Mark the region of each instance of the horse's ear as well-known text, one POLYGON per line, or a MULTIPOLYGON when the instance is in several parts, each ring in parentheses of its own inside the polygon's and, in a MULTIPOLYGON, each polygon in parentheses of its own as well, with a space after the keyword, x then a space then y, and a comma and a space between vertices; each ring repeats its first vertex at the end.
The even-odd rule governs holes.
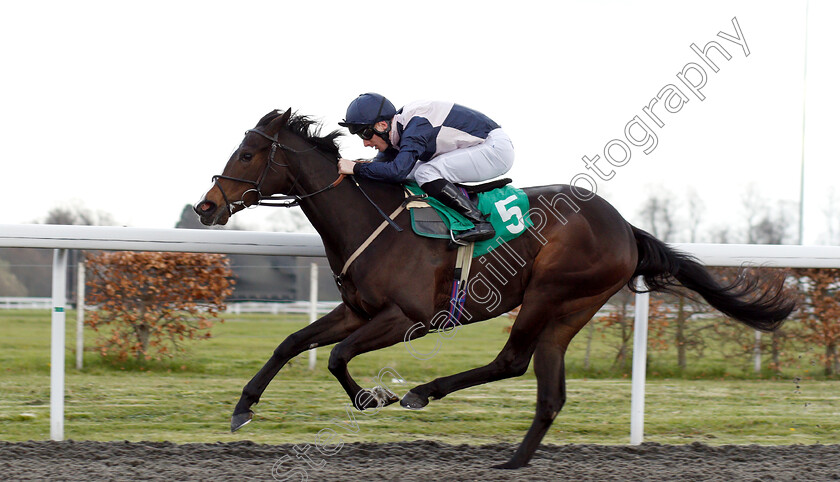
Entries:
POLYGON ((266 133, 269 135, 273 135, 277 133, 283 127, 287 125, 290 119, 291 115, 291 108, 288 108, 282 115, 270 122, 266 129, 266 133))

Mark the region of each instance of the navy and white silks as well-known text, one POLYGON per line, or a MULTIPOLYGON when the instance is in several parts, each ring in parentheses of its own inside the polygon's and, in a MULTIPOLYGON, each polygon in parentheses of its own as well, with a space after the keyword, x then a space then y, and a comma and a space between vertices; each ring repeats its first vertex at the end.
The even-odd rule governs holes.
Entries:
POLYGON ((362 177, 389 182, 402 182, 406 180, 414 180, 421 185, 441 178, 451 182, 476 182, 488 180, 506 173, 513 165, 514 151, 510 139, 498 124, 482 113, 454 103, 433 101, 419 101, 406 105, 398 111, 393 120, 390 135, 391 147, 380 153, 369 163, 358 163, 353 171, 362 177))

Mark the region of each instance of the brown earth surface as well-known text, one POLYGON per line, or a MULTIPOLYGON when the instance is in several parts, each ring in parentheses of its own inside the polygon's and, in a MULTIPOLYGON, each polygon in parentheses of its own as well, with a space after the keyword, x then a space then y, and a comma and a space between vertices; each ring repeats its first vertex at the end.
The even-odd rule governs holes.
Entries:
POLYGON ((507 460, 517 446, 509 444, 474 445, 449 445, 427 441, 390 443, 356 443, 343 445, 333 454, 323 454, 314 446, 270 445, 243 442, 204 444, 177 444, 166 442, 125 442, 32 441, 20 443, 0 442, 0 480, 265 480, 385 480, 418 481, 438 480, 527 481, 591 480, 654 481, 789 481, 840 480, 840 445, 749 446, 666 445, 647 443, 637 446, 567 445, 545 445, 540 448, 529 466, 518 470, 497 470, 489 467, 507 460))

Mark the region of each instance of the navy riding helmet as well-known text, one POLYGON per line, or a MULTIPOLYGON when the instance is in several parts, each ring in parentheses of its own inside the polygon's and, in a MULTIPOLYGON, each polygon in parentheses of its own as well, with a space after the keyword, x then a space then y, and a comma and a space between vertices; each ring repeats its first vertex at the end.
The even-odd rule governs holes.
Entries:
POLYGON ((345 118, 343 122, 339 122, 340 126, 346 127, 350 130, 351 134, 356 134, 363 129, 383 120, 388 121, 396 114, 396 110, 394 106, 388 99, 381 95, 376 93, 366 93, 360 95, 354 100, 350 104, 347 109, 345 118))

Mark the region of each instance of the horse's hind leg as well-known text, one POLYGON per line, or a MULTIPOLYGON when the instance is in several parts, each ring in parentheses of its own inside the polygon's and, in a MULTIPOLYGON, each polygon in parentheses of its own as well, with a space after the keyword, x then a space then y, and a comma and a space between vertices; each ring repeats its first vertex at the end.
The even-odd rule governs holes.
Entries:
POLYGON ((549 325, 541 334, 534 355, 534 369, 537 380, 537 403, 535 416, 531 426, 524 439, 513 456, 507 463, 493 467, 495 468, 514 469, 527 465, 553 421, 564 405, 566 398, 564 355, 567 347, 572 338, 598 310, 594 309, 576 313, 549 325))
POLYGON ((535 300, 524 304, 513 326, 509 337, 504 347, 492 362, 484 366, 452 375, 436 379, 430 382, 413 388, 401 399, 401 406, 411 409, 420 409, 427 405, 430 398, 440 399, 455 391, 490 382, 522 375, 526 372, 542 331, 549 320, 556 322, 557 318, 549 303, 535 300))
POLYGON ((587 309, 557 318, 546 313, 526 309, 524 305, 511 331, 511 336, 502 351, 493 362, 484 367, 437 379, 429 383, 414 388, 404 396, 400 404, 407 408, 421 408, 427 404, 429 397, 440 398, 457 390, 501 379, 520 375, 524 373, 533 354, 535 365, 535 372, 538 382, 538 393, 536 414, 532 425, 514 456, 506 463, 496 468, 517 468, 527 464, 565 401, 564 355, 569 342, 606 301, 602 299, 587 309), (551 320, 546 324, 539 324, 539 320, 551 320))
POLYGON ((360 327, 364 322, 342 303, 331 312, 304 328, 288 336, 275 350, 272 356, 244 388, 241 396, 234 410, 231 422, 231 431, 236 431, 250 421, 253 414, 250 409, 252 405, 256 404, 272 379, 288 361, 304 351, 317 346, 329 345, 341 341, 360 327))

